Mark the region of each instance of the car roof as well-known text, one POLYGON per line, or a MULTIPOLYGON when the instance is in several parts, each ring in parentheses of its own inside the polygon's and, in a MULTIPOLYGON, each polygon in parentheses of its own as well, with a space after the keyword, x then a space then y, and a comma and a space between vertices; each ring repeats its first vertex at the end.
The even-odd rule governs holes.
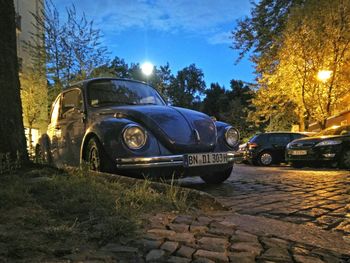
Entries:
POLYGON ((275 132, 264 132, 256 134, 256 135, 263 134, 306 134, 303 132, 298 132, 282 131, 277 131, 275 132))

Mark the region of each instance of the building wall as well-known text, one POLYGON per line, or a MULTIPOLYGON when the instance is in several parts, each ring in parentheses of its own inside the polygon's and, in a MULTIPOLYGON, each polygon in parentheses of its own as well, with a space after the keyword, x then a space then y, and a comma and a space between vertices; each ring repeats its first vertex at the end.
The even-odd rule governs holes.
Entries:
MULTIPOLYGON (((336 106, 335 111, 334 109, 335 114, 327 119, 326 126, 326 128, 337 125, 337 126, 346 125, 350 124, 350 94, 343 97, 336 106)), ((309 127, 308 131, 318 131, 320 130, 320 126, 316 123, 312 123, 309 127)))
POLYGON ((43 4, 43 0, 14 0, 15 8, 16 13, 20 16, 20 29, 17 29, 17 54, 20 62, 22 60, 22 71, 24 72, 26 67, 28 67, 31 63, 31 58, 25 48, 24 42, 30 41, 33 36, 33 33, 37 34, 40 33, 39 30, 40 27, 38 26, 36 21, 32 14, 40 15, 42 11, 44 6, 43 4))

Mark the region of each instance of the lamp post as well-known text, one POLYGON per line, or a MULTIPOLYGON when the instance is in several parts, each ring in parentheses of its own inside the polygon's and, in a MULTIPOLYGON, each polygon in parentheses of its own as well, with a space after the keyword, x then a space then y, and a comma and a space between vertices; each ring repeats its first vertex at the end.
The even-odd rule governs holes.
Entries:
POLYGON ((319 71, 318 71, 317 75, 317 79, 323 83, 325 83, 331 76, 333 72, 330 70, 321 70, 319 71))

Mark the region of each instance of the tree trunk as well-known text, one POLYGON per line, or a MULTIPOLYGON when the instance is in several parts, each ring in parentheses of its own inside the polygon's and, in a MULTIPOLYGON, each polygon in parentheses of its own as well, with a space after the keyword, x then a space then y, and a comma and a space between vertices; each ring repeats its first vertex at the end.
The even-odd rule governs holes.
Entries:
POLYGON ((300 132, 304 132, 305 130, 305 121, 304 114, 301 110, 298 115, 299 121, 299 130, 300 132))
POLYGON ((20 161, 25 162, 28 160, 22 115, 22 109, 20 97, 20 88, 18 72, 18 64, 16 46, 16 36, 15 15, 14 4, 12 0, 0 0, 0 47, 1 45, 0 54, 0 132, 0 153, 9 153, 12 160, 16 159, 19 153, 20 161))
POLYGON ((326 126, 327 120, 325 119, 321 121, 319 121, 319 125, 322 131, 323 130, 327 127, 326 126))
POLYGON ((33 126, 30 122, 28 129, 28 133, 29 147, 28 151, 29 149, 29 155, 31 159, 33 152, 33 148, 32 133, 32 126, 33 126))

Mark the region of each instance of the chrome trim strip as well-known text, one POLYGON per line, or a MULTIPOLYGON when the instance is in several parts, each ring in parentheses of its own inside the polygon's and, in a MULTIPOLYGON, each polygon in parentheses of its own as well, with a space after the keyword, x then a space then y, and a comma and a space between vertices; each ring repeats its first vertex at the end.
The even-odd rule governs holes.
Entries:
MULTIPOLYGON (((117 168, 122 169, 129 169, 146 168, 169 167, 173 167, 184 166, 185 154, 183 155, 176 155, 162 156, 144 157, 124 158, 120 158, 116 159, 117 164, 117 168)), ((228 164, 235 162, 236 158, 234 152, 227 152, 227 156, 228 164)))

